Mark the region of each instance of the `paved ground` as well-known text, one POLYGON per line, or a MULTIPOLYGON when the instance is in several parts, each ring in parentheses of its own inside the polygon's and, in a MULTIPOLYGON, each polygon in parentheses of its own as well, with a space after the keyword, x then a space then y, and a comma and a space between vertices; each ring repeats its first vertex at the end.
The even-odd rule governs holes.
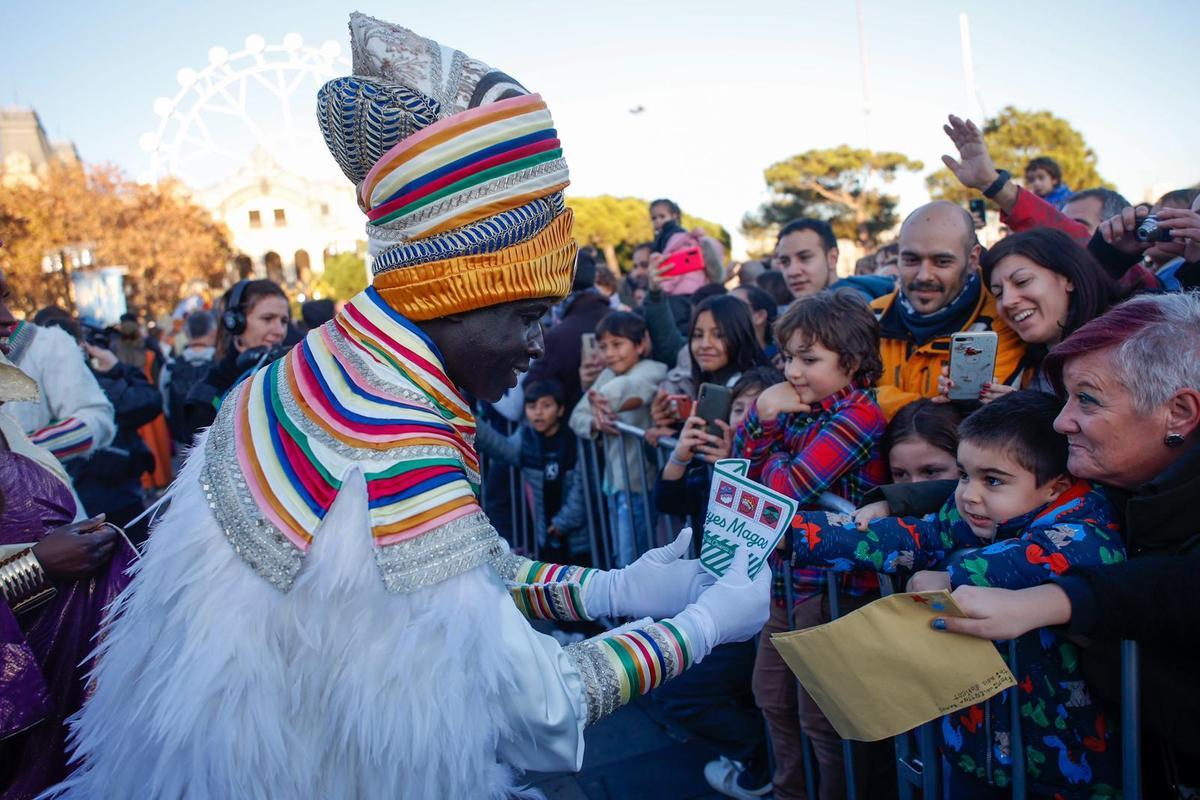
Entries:
POLYGON ((642 697, 586 731, 585 761, 581 772, 569 775, 555 774, 532 774, 527 777, 552 800, 592 800, 652 798, 659 800, 714 800, 723 796, 713 791, 703 779, 703 765, 715 755, 697 741, 688 739, 684 731, 661 720, 648 700, 642 697))

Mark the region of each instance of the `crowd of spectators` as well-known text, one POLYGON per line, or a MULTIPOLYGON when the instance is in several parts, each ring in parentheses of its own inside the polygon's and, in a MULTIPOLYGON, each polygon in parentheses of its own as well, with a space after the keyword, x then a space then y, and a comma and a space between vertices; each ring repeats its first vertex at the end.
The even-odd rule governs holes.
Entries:
MULTIPOLYGON (((731 456, 749 460, 749 477, 796 499, 803 511, 771 559, 774 610, 758 641, 726 645, 656 695, 661 710, 714 750, 704 775, 715 790, 732 797, 807 797, 802 733, 811 745, 820 798, 845 797, 848 751, 866 797, 892 797, 897 781, 890 748, 845 744, 775 650, 770 634, 830 621, 829 569, 842 613, 878 598, 880 572, 912 590, 949 589, 968 617, 935 619, 935 629, 1018 643, 1020 685, 1030 706, 1019 718, 1032 795, 1065 798, 1115 795, 1120 785, 1120 639, 1141 643, 1146 797, 1181 797, 1200 784, 1200 689, 1195 664, 1200 525, 1194 498, 1200 487, 1200 194, 1188 188, 1136 207, 1108 188, 1069 188, 1052 158, 1030 160, 1022 186, 994 165, 976 125, 952 116, 944 128, 957 153, 943 160, 962 184, 996 204, 1011 234, 985 250, 970 212, 944 200, 913 209, 890 241, 838 277, 839 246, 828 221, 804 218, 781 225, 771 255, 734 265, 709 233, 685 229, 680 206, 666 198, 648 205, 654 236, 617 265, 589 247, 580 251, 572 292, 545 319, 544 352, 505 400, 480 407, 476 446, 484 460, 485 508, 502 533, 515 503, 529 516, 534 546, 544 560, 588 565, 597 551, 589 534, 603 505, 610 566, 624 566, 673 535, 664 520, 688 519, 697 537, 703 527, 712 463, 731 456), (995 333, 994 373, 971 400, 954 400, 948 360, 955 334, 995 333), (819 506, 829 493, 857 507, 851 523, 819 506), (580 442, 595 440, 600 474, 590 477, 580 442), (716 417, 702 412, 706 392, 729 401, 716 417), (516 477, 516 493, 502 490, 506 466, 516 477)), ((41 671, 0 675, 0 689, 41 679, 50 721, 29 727, 19 718, 0 731, 0 797, 16 797, 62 778, 63 720, 79 708, 86 686, 87 646, 147 527, 143 511, 166 487, 197 432, 211 423, 228 390, 335 314, 332 302, 309 303, 294 323, 286 292, 271 280, 239 280, 212 308, 189 313, 169 336, 129 315, 111 329, 50 306, 19 322, 0 293, 0 429, 0 529, 6 546, 42 537, 31 551, 64 592, 37 612, 0 604, 0 646, 23 649, 41 671), (37 383, 41 394, 32 400, 6 383, 11 361, 37 383)), ((996 698, 941 720, 940 743, 948 798, 1002 797, 1011 780, 1011 716, 996 698)))
MULTIPOLYGON (((648 207, 656 237, 632 250, 632 265, 615 291, 579 280, 545 340, 546 355, 532 372, 578 389, 571 427, 579 438, 602 437, 615 565, 665 540, 667 517, 702 527, 712 463, 728 456, 750 459, 750 477, 800 500, 803 523, 772 558, 776 610, 758 643, 723 646, 693 672, 657 694, 661 710, 714 748, 704 775, 716 790, 733 797, 806 797, 801 731, 811 747, 821 798, 845 796, 845 746, 771 646, 770 633, 830 620, 825 571, 843 572, 836 591, 843 614, 879 596, 876 573, 886 573, 911 590, 949 588, 972 617, 937 619, 938 630, 961 630, 998 641, 1015 638, 1030 707, 1021 724, 1031 794, 1083 798, 1120 792, 1118 640, 1140 641, 1144 670, 1160 679, 1146 687, 1144 731, 1147 796, 1182 796, 1199 781, 1200 734, 1194 723, 1200 687, 1190 670, 1197 599, 1182 571, 1197 568, 1199 520, 1182 498, 1200 481, 1200 202, 1194 189, 1169 192, 1156 202, 1135 206, 1110 189, 1065 186, 1059 164, 1044 156, 1028 163, 1023 186, 994 166, 977 126, 952 116, 944 129, 957 152, 944 160, 960 181, 997 205, 1009 234, 985 250, 969 211, 949 202, 931 202, 906 216, 894 240, 856 263, 853 275, 838 278, 838 241, 822 219, 796 219, 781 227, 771 257, 712 269, 720 253, 702 230, 685 231, 678 204, 660 199, 648 207), (994 373, 971 400, 953 400, 948 364, 952 336, 989 330, 997 335, 994 373), (704 385, 729 388, 732 402, 726 418, 701 418, 696 409, 704 385), (849 527, 817 505, 827 492, 859 506, 849 527), (1148 217, 1173 236, 1145 241, 1136 233, 1148 217), (612 381, 638 367, 637 389, 617 390, 612 381), (586 333, 619 345, 588 347, 586 333), (1138 628, 1140 614, 1155 615, 1155 623, 1138 628)), ((947 797, 1006 796, 1012 779, 1009 716, 997 697, 941 722, 941 747, 947 797)), ((897 792, 891 749, 854 744, 859 796, 886 797, 897 792)), ((591 556, 582 535, 564 554, 577 563, 591 556)), ((584 278, 602 257, 586 248, 579 257, 584 278)))

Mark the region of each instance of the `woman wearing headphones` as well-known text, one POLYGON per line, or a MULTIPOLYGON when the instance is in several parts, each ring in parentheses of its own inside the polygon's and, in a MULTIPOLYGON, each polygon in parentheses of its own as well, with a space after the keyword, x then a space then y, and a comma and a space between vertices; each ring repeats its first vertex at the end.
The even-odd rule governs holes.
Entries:
POLYGON ((193 386, 188 395, 185 407, 187 422, 194 433, 210 425, 214 419, 224 396, 245 376, 264 364, 269 363, 283 353, 281 346, 286 336, 290 312, 287 296, 279 285, 269 280, 240 280, 223 296, 220 304, 221 312, 214 360, 205 378, 193 386))

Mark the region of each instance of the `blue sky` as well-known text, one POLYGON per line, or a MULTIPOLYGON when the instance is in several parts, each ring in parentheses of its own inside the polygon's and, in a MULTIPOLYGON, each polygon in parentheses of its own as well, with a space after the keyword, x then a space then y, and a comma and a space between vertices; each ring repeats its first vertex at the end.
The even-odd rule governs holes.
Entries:
MULTIPOLYGON (((736 229, 742 214, 765 198, 762 170, 772 162, 806 149, 847 143, 905 152, 933 170, 949 145, 939 127, 946 113, 968 111, 959 40, 959 11, 969 14, 979 98, 988 113, 1007 105, 1052 111, 1075 124, 1098 154, 1100 172, 1133 200, 1147 190, 1200 182, 1200 106, 1192 87, 1196 33, 1200 28, 1200 2, 1056 2, 888 2, 864 0, 872 114, 864 121, 854 0, 762 0, 750 4, 609 1, 605 3, 385 2, 342 3, 337 0, 166 2, 6 2, 0 9, 0 105, 33 105, 53 138, 73 138, 85 160, 115 162, 136 176, 149 165, 136 140, 155 125, 153 99, 176 92, 175 73, 182 67, 202 68, 213 45, 239 50, 248 33, 261 33, 272 44, 294 30, 311 45, 335 38, 347 52, 346 17, 355 9, 403 24, 501 68, 547 97, 572 169, 573 193, 674 197, 686 210, 736 229)), ((897 182, 904 211, 925 200, 922 179, 916 176, 897 182)))

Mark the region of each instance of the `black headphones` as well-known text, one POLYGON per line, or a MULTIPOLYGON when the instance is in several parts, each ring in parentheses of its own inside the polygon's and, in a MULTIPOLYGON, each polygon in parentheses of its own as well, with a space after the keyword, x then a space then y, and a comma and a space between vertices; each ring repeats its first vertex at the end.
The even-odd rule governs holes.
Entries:
POLYGON ((244 295, 250 281, 242 279, 237 282, 230 291, 226 305, 222 315, 222 325, 227 332, 235 336, 245 333, 247 322, 242 307, 244 295))

